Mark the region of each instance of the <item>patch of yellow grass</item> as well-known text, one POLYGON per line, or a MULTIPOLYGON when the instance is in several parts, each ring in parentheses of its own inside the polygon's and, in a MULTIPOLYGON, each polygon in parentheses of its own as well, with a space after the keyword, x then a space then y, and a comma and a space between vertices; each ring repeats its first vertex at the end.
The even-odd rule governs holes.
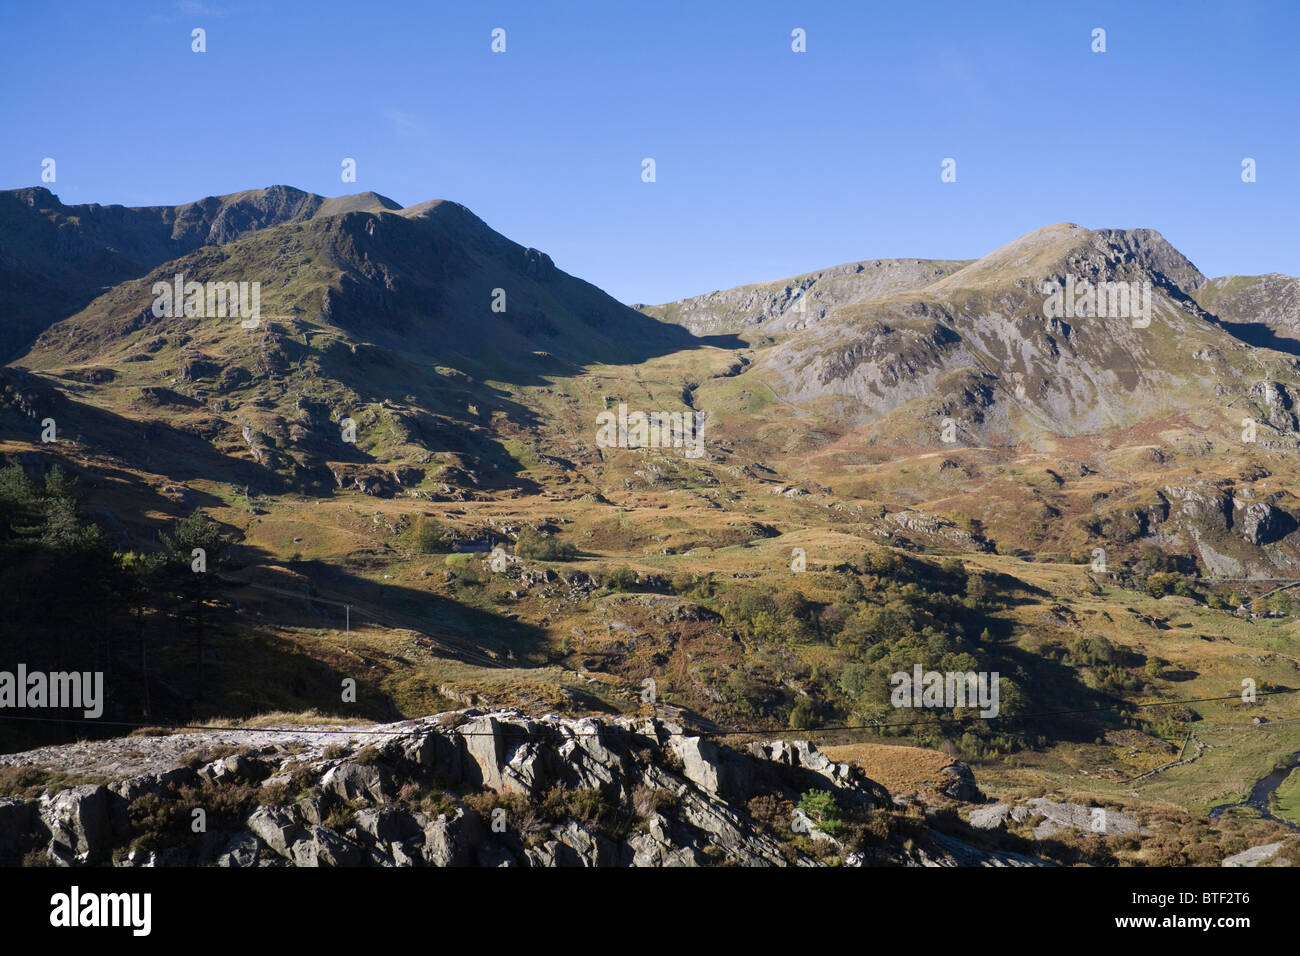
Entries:
POLYGON ((919 790, 927 789, 943 783, 946 776, 941 769, 952 764, 954 759, 939 751, 925 748, 881 744, 858 743, 828 746, 820 748, 832 761, 855 764, 871 779, 883 785, 892 795, 910 796, 919 790))

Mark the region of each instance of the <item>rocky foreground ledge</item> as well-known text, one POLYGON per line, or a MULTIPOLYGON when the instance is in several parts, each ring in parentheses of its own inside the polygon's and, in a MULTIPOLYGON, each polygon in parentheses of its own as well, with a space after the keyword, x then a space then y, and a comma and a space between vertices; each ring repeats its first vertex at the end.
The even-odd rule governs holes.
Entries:
POLYGON ((0 864, 74 866, 533 866, 1036 865, 1042 861, 1014 854, 980 850, 900 816, 885 789, 848 764, 835 763, 807 742, 767 741, 735 749, 684 733, 682 727, 657 718, 575 719, 473 709, 362 729, 228 730, 136 737, 47 748, 0 757, 0 781, 12 796, 0 799, 0 864), (795 810, 813 792, 832 811, 820 817, 795 810))

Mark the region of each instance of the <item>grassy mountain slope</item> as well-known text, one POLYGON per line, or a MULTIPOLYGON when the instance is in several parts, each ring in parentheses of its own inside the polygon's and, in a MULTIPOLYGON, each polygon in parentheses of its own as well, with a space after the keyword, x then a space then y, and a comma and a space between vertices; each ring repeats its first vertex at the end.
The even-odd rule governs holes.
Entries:
POLYGON ((239 448, 269 469, 312 487, 352 484, 360 466, 382 463, 387 470, 362 470, 367 484, 419 484, 431 469, 454 468, 489 483, 508 481, 517 470, 488 428, 496 415, 527 424, 533 415, 502 387, 503 382, 539 384, 545 375, 573 374, 592 362, 628 363, 699 344, 690 334, 626 308, 594 287, 557 270, 547 255, 509 242, 456 203, 434 202, 398 212, 352 212, 269 228, 225 244, 205 247, 112 289, 77 314, 47 329, 19 364, 66 384, 86 399, 114 408, 153 412, 211 439, 224 454, 239 448), (154 317, 152 309, 154 282, 170 283, 176 273, 198 282, 236 280, 261 282, 261 325, 247 330, 237 318, 154 317), (345 441, 341 423, 350 417, 357 426, 356 442, 345 441))
POLYGON ((75 312, 107 288, 144 274, 159 264, 206 245, 219 245, 268 226, 359 210, 400 209, 393 201, 372 193, 329 199, 285 186, 274 186, 168 207, 129 207, 93 204, 66 206, 44 186, 0 192, 0 297, 5 301, 5 319, 0 328, 0 357, 11 358, 54 321, 75 312))

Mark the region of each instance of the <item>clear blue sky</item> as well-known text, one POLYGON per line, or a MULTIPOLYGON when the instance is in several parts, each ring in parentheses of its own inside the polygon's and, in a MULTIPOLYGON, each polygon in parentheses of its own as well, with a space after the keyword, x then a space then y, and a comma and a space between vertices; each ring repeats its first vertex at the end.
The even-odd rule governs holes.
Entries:
POLYGON ((977 257, 1023 233, 1053 222, 1158 229, 1206 273, 1300 272, 1300 2, 997 3, 739 2, 245 2, 239 0, 22 3, 5 0, 0 15, 0 189, 38 184, 43 157, 57 159, 56 193, 67 203, 171 204, 280 182, 330 196, 370 189, 408 205, 434 198, 459 200, 507 237, 550 253, 558 266, 629 302, 657 302, 869 257, 977 257), (342 158, 357 159, 358 183, 340 182, 342 158), (1258 160, 1258 182, 1241 183, 1242 157, 1258 160), (1090 52, 1092 28, 1107 29, 1107 53, 1090 52), (207 53, 190 52, 193 27, 207 29, 207 53), (807 53, 791 52, 791 29, 807 30, 807 53), (940 162, 957 160, 957 183, 940 182, 940 162), (494 27, 506 29, 507 53, 489 51, 494 27), (657 162, 657 183, 641 182, 642 158, 657 162))

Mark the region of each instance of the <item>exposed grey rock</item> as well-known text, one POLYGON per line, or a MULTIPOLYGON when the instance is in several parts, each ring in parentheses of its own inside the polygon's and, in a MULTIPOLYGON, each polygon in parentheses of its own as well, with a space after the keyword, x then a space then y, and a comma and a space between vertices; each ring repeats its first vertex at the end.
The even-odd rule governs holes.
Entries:
POLYGON ((393 794, 393 780, 390 771, 380 764, 365 764, 349 761, 331 767, 320 781, 323 789, 336 795, 345 800, 364 798, 374 801, 382 800, 393 794))
MULTIPOLYGON (((61 791, 39 811, 51 833, 51 860, 68 866, 105 861, 110 852, 120 865, 324 866, 693 866, 724 862, 739 865, 817 865, 788 839, 784 843, 751 816, 750 802, 757 794, 795 803, 810 789, 833 791, 842 805, 864 811, 890 805, 887 792, 851 765, 835 763, 806 741, 767 741, 739 751, 687 733, 677 724, 653 718, 532 718, 509 710, 470 710, 372 728, 307 733, 222 730, 178 742, 166 737, 132 739, 137 764, 121 764, 111 741, 67 745, 84 767, 136 771, 108 787, 88 786, 61 791), (213 818, 209 834, 148 852, 117 853, 132 838, 128 826, 114 827, 129 801, 147 793, 174 800, 179 788, 203 779, 221 785, 264 778, 261 792, 267 795, 234 830, 213 818), (541 811, 541 801, 557 786, 561 793, 599 792, 584 805, 606 808, 565 819, 541 811), (246 752, 208 763, 198 773, 162 760, 185 761, 196 744, 238 746, 246 752), (509 812, 502 817, 470 808, 465 792, 492 789, 509 812), (616 840, 607 829, 610 812, 642 816, 630 833, 616 840), (375 758, 361 761, 324 755, 331 743, 355 754, 370 748, 375 758), (287 787, 295 802, 280 806, 287 787)), ((12 855, 24 853, 37 805, 5 800, 0 803, 0 847, 12 855)), ((854 866, 867 857, 815 830, 808 834, 854 866)), ((950 860, 949 850, 920 841, 931 862, 950 860)), ((0 756, 0 764, 38 761, 34 753, 0 756)), ((884 858, 903 863, 899 847, 884 858)))
POLYGON ((586 867, 611 866, 619 864, 619 847, 607 838, 600 835, 590 833, 573 821, 565 826, 555 828, 551 831, 553 838, 536 847, 529 848, 524 854, 532 866, 577 866, 586 867))
POLYGON ((1233 516, 1232 498, 1214 486, 1206 484, 1200 487, 1180 486, 1165 486, 1163 491, 1166 496, 1179 504, 1181 514, 1192 520, 1199 531, 1226 531, 1231 527, 1233 516))
POLYGON ((943 852, 942 856, 924 850, 920 851, 922 865, 942 867, 1038 867, 1055 865, 1040 859, 1007 851, 995 850, 984 850, 973 846, 950 835, 935 831, 932 835, 933 844, 943 852))
POLYGON ((306 836, 294 842, 290 849, 290 855, 297 867, 323 867, 354 866, 361 861, 361 852, 359 848, 328 828, 312 825, 307 832, 306 836))
POLYGON ((420 865, 420 860, 418 856, 412 854, 409 847, 405 844, 394 842, 389 845, 389 851, 390 857, 393 861, 393 865, 399 867, 410 867, 420 865))
POLYGON ((1293 402, 1286 386, 1279 382, 1268 381, 1255 384, 1250 390, 1250 395, 1262 408, 1264 418, 1268 423, 1285 432, 1295 432, 1297 428, 1297 419, 1293 410, 1293 402))
POLYGON ((363 809, 357 813, 354 822, 354 827, 368 835, 380 843, 402 842, 421 835, 423 831, 421 824, 412 814, 405 809, 384 807, 379 809, 363 809))
POLYGON ((119 796, 126 804, 147 793, 156 795, 168 788, 192 782, 196 779, 196 774, 187 767, 179 767, 170 770, 145 774, 107 785, 110 792, 119 796))
POLYGON ((682 324, 696 334, 725 332, 763 324, 773 331, 797 330, 816 324, 835 308, 882 297, 900 291, 921 288, 962 267, 966 262, 910 259, 890 259, 850 263, 780 281, 746 286, 706 294, 658 306, 635 306, 649 314, 682 324))
POLYGON ((977 785, 973 774, 969 766, 959 761, 941 769, 948 780, 939 789, 941 793, 953 799, 965 802, 982 802, 984 797, 977 785))
POLYGON ((497 790, 505 789, 501 770, 504 764, 504 749, 499 720, 491 716, 484 716, 471 719, 457 728, 458 736, 464 740, 466 760, 466 779, 490 789, 497 790))
POLYGON ((1246 506, 1237 518, 1237 526, 1245 540, 1254 545, 1261 545, 1271 543, 1295 528, 1295 520, 1289 515, 1267 502, 1257 501, 1246 506))
POLYGON ((437 819, 427 822, 424 827, 424 838, 423 857, 430 864, 436 866, 461 866, 468 865, 475 845, 480 843, 483 831, 482 822, 477 815, 459 808, 454 816, 440 815, 437 819))
POLYGON ((258 840, 252 835, 245 833, 237 833, 228 842, 216 861, 216 865, 224 867, 235 867, 242 868, 256 866, 260 847, 258 840))
POLYGON ((1071 803, 1057 803, 1044 798, 1035 798, 1026 802, 1046 819, 1035 828, 1034 837, 1040 839, 1049 837, 1065 829, 1073 829, 1098 833, 1106 836, 1138 833, 1140 828, 1136 818, 1121 812, 1099 807, 1088 807, 1071 803))
POLYGON ((968 818, 968 822, 973 828, 986 830, 1004 827, 1012 812, 1013 808, 1009 804, 1001 803, 976 808, 971 811, 968 818))
POLYGON ((1223 859, 1221 863, 1222 867, 1254 867, 1271 860, 1284 845, 1281 841, 1254 847, 1223 859))
POLYGON ((720 792, 716 745, 705 739, 697 737, 674 737, 670 742, 674 752, 682 761, 684 774, 688 780, 707 793, 714 795, 720 792))
POLYGON ((258 768, 256 763, 242 754, 234 754, 206 764, 197 771, 198 776, 212 783, 220 784, 238 780, 249 780, 255 776, 258 768))
POLYGON ((85 864, 100 863, 108 857, 112 833, 108 809, 108 791, 101 785, 84 785, 65 790, 54 796, 41 812, 42 820, 51 832, 51 850, 60 860, 85 864))
POLYGON ((648 822, 647 832, 634 834, 627 841, 627 846, 633 856, 628 865, 636 867, 693 867, 701 864, 701 860, 695 848, 691 845, 677 846, 671 836, 669 822, 661 814, 653 814, 648 822))
POLYGON ((282 808, 258 807, 249 817, 246 823, 249 830, 276 853, 287 858, 291 857, 291 847, 300 837, 302 826, 294 814, 282 808))
POLYGON ((972 534, 957 527, 949 521, 916 511, 894 512, 886 516, 886 522, 910 534, 937 539, 969 551, 989 550, 989 545, 985 542, 978 541, 972 534))

